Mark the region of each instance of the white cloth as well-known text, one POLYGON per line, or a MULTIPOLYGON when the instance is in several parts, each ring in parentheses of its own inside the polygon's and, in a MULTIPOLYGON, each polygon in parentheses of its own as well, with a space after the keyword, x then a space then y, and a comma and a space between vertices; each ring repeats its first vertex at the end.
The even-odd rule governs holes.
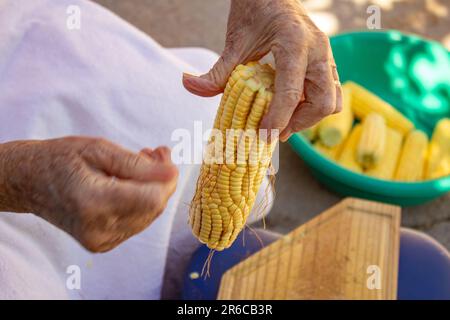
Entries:
MULTIPOLYGON (((182 87, 181 76, 183 71, 194 73, 205 72, 215 61, 218 55, 203 49, 164 49, 147 36, 108 11, 93 3, 83 0, 2 0, 0 7, 0 143, 18 139, 44 139, 73 135, 101 136, 132 150, 163 145, 173 147, 176 141, 171 141, 171 133, 177 128, 185 128, 192 132, 194 121, 202 121, 203 131, 211 126, 220 97, 206 99, 193 96, 182 87), (81 9, 81 30, 67 29, 67 7, 75 5, 81 9)), ((194 166, 181 164, 178 188, 163 214, 148 228, 110 252, 103 254, 91 254, 65 233, 31 214, 0 213, 0 299, 69 299, 158 299, 160 295, 169 244, 170 232, 176 215, 176 229, 193 242, 187 222, 187 206, 184 202, 191 197, 197 174, 190 174, 194 166), (73 264, 81 269, 81 290, 70 290, 65 284, 70 275, 66 271, 73 264)))

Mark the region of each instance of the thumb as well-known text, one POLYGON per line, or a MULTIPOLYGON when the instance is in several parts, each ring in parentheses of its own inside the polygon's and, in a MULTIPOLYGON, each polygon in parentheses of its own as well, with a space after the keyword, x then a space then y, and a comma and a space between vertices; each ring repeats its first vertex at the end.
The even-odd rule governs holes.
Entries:
POLYGON ((188 91, 196 95, 204 97, 210 97, 222 93, 230 75, 239 62, 234 53, 229 50, 225 50, 221 57, 217 61, 209 72, 200 76, 195 76, 187 73, 183 73, 183 85, 188 91))

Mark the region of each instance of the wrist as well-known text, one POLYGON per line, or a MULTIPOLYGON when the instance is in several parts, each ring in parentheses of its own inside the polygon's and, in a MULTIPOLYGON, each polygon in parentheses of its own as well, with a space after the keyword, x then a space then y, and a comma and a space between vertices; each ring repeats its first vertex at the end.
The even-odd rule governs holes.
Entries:
POLYGON ((32 173, 30 169, 29 163, 33 163, 31 157, 33 146, 39 142, 33 141, 15 141, 12 142, 0 144, 0 211, 19 212, 17 213, 31 212, 32 210, 28 197, 27 198, 26 186, 32 184, 32 173))

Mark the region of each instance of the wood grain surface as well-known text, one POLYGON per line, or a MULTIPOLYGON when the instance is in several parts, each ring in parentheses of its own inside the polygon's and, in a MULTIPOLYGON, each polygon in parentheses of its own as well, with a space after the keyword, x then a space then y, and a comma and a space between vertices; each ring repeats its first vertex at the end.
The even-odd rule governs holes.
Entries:
POLYGON ((222 278, 218 299, 392 299, 396 299, 399 254, 400 208, 395 206, 352 198, 347 198, 282 238, 227 271, 222 278))

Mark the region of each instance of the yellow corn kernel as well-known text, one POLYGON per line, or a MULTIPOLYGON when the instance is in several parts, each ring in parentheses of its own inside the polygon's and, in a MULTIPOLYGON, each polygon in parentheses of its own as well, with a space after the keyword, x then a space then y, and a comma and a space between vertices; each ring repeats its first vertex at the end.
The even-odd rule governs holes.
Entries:
POLYGON ((426 179, 433 179, 449 175, 450 173, 450 118, 444 118, 439 121, 436 125, 433 133, 429 148, 428 155, 426 173, 426 179))
POLYGON ((401 151, 400 157, 394 178, 395 180, 411 182, 422 180, 424 175, 424 170, 428 147, 428 139, 425 133, 418 130, 414 130, 407 135, 405 142, 401 151))
POLYGON ((385 151, 383 156, 377 165, 370 169, 364 172, 367 175, 381 179, 389 180, 393 179, 399 157, 401 151, 402 143, 402 135, 397 131, 391 128, 387 128, 386 135, 386 140, 385 151))
POLYGON ((214 128, 222 131, 222 139, 210 138, 209 145, 222 140, 223 145, 218 148, 222 153, 209 150, 216 150, 216 146, 208 146, 207 153, 208 163, 204 161, 197 184, 196 192, 191 204, 189 222, 195 236, 210 248, 220 251, 230 246, 244 226, 255 199, 263 177, 270 163, 264 156, 269 153, 269 160, 275 146, 276 140, 269 145, 257 138, 259 125, 270 104, 274 77, 274 71, 270 66, 257 63, 237 66, 229 79, 218 110, 214 124, 214 128), (214 159, 218 154, 226 159, 214 159))
POLYGON ((378 163, 384 154, 386 138, 386 126, 384 118, 380 115, 375 113, 367 115, 362 124, 361 136, 357 146, 357 151, 356 153, 358 161, 364 169, 372 168, 378 163))
POLYGON ((341 143, 348 135, 352 127, 354 119, 353 114, 351 107, 351 101, 352 97, 350 88, 344 84, 343 88, 343 104, 342 111, 336 114, 331 115, 323 119, 318 125, 318 133, 321 143, 325 146, 329 147, 333 147, 341 143))
POLYGON ((350 88, 352 96, 352 109, 354 114, 358 119, 363 120, 368 115, 375 112, 379 114, 385 119, 388 126, 399 131, 404 135, 406 134, 414 128, 414 124, 400 112, 391 105, 379 97, 356 83, 350 81, 345 83, 345 86, 350 88))
POLYGON ((341 151, 337 159, 339 164, 345 167, 350 170, 360 173, 362 172, 362 168, 356 159, 356 148, 360 139, 361 133, 361 128, 362 130, 360 123, 354 127, 349 136, 344 143, 341 151))

